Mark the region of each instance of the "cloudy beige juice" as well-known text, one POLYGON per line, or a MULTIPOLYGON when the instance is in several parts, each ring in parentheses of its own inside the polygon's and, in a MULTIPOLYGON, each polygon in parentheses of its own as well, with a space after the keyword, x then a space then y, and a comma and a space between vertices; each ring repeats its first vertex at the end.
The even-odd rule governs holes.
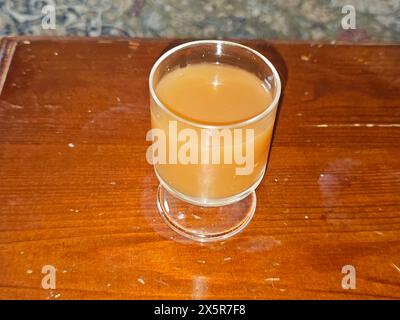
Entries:
POLYGON ((174 192, 202 203, 211 203, 243 193, 260 181, 265 170, 275 118, 275 108, 259 121, 251 121, 271 106, 272 96, 267 84, 255 75, 243 69, 225 64, 199 63, 175 69, 164 75, 155 87, 155 93, 160 101, 170 112, 158 112, 152 100, 152 127, 166 131, 166 151, 164 163, 155 163, 155 169, 160 179, 174 192), (175 137, 186 129, 196 133, 197 139, 193 135, 183 134, 176 138, 175 137), (205 128, 213 133, 215 137, 205 134, 205 128))

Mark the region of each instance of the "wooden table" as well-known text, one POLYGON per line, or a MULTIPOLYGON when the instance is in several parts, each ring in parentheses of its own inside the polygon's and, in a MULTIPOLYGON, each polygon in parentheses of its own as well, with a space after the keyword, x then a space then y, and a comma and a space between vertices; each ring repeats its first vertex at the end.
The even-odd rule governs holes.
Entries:
POLYGON ((376 45, 300 44, 258 41, 243 42, 267 55, 277 67, 284 81, 284 90, 267 174, 257 190, 258 206, 254 219, 243 233, 225 242, 202 245, 181 238, 167 227, 158 215, 155 203, 158 182, 145 157, 146 147, 145 134, 150 127, 149 116, 148 76, 150 68, 160 54, 179 42, 166 40, 52 39, 2 39, 1 49, 0 145, 0 297, 24 299, 161 299, 199 299, 203 298, 274 299, 310 298, 314 299, 400 298, 400 46, 376 45), (350 264, 356 269, 356 289, 342 289, 342 268, 350 264), (44 290, 41 285, 45 264, 56 267, 56 289, 44 290))

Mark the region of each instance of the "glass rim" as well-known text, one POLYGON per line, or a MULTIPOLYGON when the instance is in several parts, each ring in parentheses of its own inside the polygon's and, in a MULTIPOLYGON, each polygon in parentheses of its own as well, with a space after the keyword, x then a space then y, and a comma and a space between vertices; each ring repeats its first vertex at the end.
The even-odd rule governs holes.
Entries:
POLYGON ((247 46, 234 42, 222 40, 199 40, 195 41, 190 41, 174 47, 169 50, 160 56, 154 64, 151 70, 149 78, 149 87, 151 98, 156 102, 157 106, 178 120, 194 127, 209 129, 225 129, 241 127, 245 126, 262 119, 268 115, 278 104, 281 93, 281 81, 278 72, 272 63, 263 55, 257 51, 247 46), (274 78, 276 90, 272 101, 265 110, 248 119, 235 123, 223 125, 209 125, 187 119, 177 114, 164 105, 158 97, 154 90, 153 83, 155 73, 159 67, 159 65, 171 55, 178 51, 189 47, 201 45, 206 45, 209 44, 233 46, 246 50, 259 57, 271 70, 274 78))

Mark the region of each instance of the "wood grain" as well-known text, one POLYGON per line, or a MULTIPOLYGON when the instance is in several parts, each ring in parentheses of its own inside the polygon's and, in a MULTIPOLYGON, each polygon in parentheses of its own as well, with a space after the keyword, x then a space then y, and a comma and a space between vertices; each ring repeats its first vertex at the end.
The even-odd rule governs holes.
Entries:
POLYGON ((203 298, 262 299, 319 299, 400 298, 400 46, 303 44, 256 41, 243 42, 268 56, 277 66, 285 84, 267 174, 257 190, 258 204, 254 219, 243 233, 226 242, 202 245, 185 240, 169 230, 158 215, 155 204, 158 183, 152 168, 145 160, 145 134, 150 127, 148 86, 147 81, 150 68, 161 53, 179 42, 170 40, 46 39, 18 40, 8 73, 3 68, 1 76, 6 76, 0 102, 0 299, 199 299, 203 298), (43 265, 54 265, 57 270, 57 289, 44 291, 41 286, 43 265), (341 286, 343 265, 353 265, 357 272, 356 290, 344 290, 341 286))

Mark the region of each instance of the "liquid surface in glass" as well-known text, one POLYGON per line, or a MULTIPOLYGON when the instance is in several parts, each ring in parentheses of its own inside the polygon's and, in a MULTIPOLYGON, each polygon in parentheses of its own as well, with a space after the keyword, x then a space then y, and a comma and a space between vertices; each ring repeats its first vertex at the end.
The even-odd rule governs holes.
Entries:
POLYGON ((202 63, 176 69, 166 75, 161 79, 156 88, 156 92, 163 104, 180 116, 192 121, 210 125, 214 125, 229 124, 239 122, 249 119, 264 111, 270 104, 272 100, 271 94, 266 88, 264 83, 257 77, 251 73, 237 67, 220 64, 202 63))

